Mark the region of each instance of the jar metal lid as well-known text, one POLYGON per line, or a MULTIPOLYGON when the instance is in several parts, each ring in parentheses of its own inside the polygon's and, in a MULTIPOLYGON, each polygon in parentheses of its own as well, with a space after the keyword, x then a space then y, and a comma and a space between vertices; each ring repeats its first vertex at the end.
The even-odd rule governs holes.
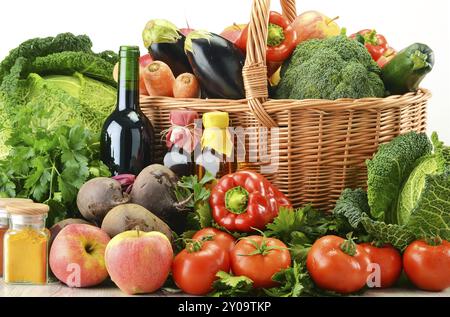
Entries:
POLYGON ((49 206, 44 204, 36 203, 22 203, 20 204, 14 204, 8 205, 6 206, 6 210, 9 214, 14 215, 34 216, 47 214, 49 211, 49 206))

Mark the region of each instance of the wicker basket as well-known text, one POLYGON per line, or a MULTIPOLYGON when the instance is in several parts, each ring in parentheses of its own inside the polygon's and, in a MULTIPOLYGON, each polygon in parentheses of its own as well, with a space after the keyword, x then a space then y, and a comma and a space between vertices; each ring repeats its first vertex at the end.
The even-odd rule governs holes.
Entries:
MULTIPOLYGON (((270 0, 254 0, 250 22, 246 61, 243 73, 246 95, 245 100, 193 99, 182 99, 141 96, 141 109, 149 117, 158 133, 170 127, 169 114, 172 109, 190 109, 201 113, 218 110, 228 112, 233 126, 260 128, 278 127, 279 139, 278 152, 268 154, 280 157, 278 171, 265 176, 289 196, 295 206, 311 203, 322 210, 331 210, 343 189, 347 187, 366 187, 366 176, 365 160, 371 158, 380 143, 388 142, 396 136, 412 130, 421 132, 426 130, 426 104, 431 95, 427 90, 421 90, 401 96, 391 96, 386 98, 342 99, 333 101, 325 100, 268 100, 265 53, 270 0)), ((281 0, 283 14, 292 20, 296 17, 295 0, 281 0)), ((260 172, 260 166, 268 163, 253 163, 240 164, 240 168, 250 169, 260 172)), ((161 159, 165 149, 162 142, 157 147, 157 156, 161 159)), ((250 142, 248 138, 245 146, 249 150, 250 142)), ((256 135, 261 130, 255 130, 256 135)))

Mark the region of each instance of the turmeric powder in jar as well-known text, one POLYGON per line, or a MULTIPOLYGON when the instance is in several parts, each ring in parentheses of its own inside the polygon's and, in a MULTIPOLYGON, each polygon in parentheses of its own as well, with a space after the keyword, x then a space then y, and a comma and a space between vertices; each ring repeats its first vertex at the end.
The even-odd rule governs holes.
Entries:
POLYGON ((6 210, 6 206, 9 204, 26 203, 32 203, 32 199, 12 198, 0 198, 0 277, 3 276, 3 239, 4 235, 8 229, 9 227, 9 223, 8 214, 6 210))
POLYGON ((6 210, 9 215, 10 226, 4 237, 4 282, 11 284, 46 284, 48 276, 48 248, 49 234, 45 227, 45 223, 49 209, 47 205, 41 204, 29 203, 27 204, 6 205, 6 210))

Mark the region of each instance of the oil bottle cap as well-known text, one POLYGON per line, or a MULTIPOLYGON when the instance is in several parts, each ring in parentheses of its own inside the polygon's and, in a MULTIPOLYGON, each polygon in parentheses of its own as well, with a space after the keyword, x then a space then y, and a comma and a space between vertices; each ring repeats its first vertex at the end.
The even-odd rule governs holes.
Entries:
POLYGON ((208 112, 204 114, 203 115, 203 125, 205 129, 210 128, 218 128, 222 129, 230 127, 229 126, 229 116, 227 112, 208 112))
POLYGON ((184 127, 194 123, 196 119, 200 118, 199 117, 197 112, 196 111, 188 110, 172 110, 170 113, 170 121, 172 125, 180 126, 184 127))

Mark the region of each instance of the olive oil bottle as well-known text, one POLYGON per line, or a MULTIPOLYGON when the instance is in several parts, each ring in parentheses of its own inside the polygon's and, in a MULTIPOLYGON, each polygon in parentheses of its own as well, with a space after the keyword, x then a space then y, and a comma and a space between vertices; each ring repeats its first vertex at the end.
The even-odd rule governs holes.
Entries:
POLYGON ((197 156, 195 161, 196 167, 196 173, 199 179, 202 179, 204 175, 208 172, 216 178, 219 178, 234 171, 236 166, 236 161, 234 158, 233 137, 229 130, 229 115, 225 112, 209 112, 202 115, 204 129, 201 141, 201 153, 197 156))
POLYGON ((195 125, 198 118, 198 112, 187 110, 172 110, 170 114, 170 121, 172 125, 166 136, 166 145, 169 150, 164 157, 163 161, 165 166, 171 169, 178 177, 193 175, 195 174, 194 154, 198 146, 200 145, 199 138, 196 133, 195 125))

